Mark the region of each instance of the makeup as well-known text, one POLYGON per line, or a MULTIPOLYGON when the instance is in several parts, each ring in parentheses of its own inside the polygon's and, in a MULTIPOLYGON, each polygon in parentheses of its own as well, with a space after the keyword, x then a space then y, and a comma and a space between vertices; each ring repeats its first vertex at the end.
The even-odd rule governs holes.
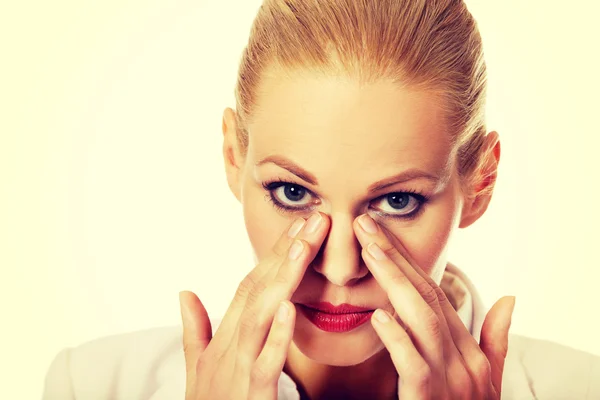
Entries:
POLYGON ((353 306, 349 304, 342 304, 336 307, 330 303, 323 302, 319 303, 298 304, 301 312, 306 318, 318 328, 324 331, 338 333, 351 331, 362 325, 368 321, 373 313, 374 309, 353 306))

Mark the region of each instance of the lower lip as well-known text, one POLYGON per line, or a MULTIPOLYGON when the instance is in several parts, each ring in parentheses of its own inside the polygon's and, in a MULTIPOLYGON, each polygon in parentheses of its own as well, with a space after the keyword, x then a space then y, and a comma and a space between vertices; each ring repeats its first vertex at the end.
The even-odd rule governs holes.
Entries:
POLYGON ((363 324, 369 320, 374 311, 339 314, 332 314, 323 312, 300 305, 300 309, 310 322, 320 329, 327 332, 347 332, 352 330, 363 324))

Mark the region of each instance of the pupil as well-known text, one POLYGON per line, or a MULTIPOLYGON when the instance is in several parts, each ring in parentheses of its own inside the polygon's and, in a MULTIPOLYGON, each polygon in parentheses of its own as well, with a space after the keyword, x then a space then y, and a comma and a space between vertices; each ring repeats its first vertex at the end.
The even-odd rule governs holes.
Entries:
POLYGON ((398 193, 388 194, 388 202, 392 207, 396 209, 400 209, 404 208, 408 205, 409 201, 409 196, 406 194, 398 193))
POLYGON ((297 201, 301 200, 304 196, 305 192, 305 189, 294 185, 286 185, 284 188, 284 193, 287 198, 292 201, 297 201))

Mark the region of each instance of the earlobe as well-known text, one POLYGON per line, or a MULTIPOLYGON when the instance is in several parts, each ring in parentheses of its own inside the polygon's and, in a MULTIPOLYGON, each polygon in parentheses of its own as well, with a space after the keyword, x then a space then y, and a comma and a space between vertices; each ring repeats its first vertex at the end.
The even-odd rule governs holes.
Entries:
POLYGON ((490 203, 496 181, 498 166, 500 158, 500 143, 498 133, 492 130, 486 137, 486 141, 484 157, 482 167, 478 172, 472 192, 467 194, 462 210, 459 228, 465 228, 469 226, 479 219, 486 211, 490 203))
POLYGON ((238 147, 237 138, 237 127, 235 111, 230 108, 225 108, 223 115, 222 127, 223 137, 223 154, 225 170, 229 188, 236 198, 241 202, 241 191, 240 182, 242 161, 238 147))

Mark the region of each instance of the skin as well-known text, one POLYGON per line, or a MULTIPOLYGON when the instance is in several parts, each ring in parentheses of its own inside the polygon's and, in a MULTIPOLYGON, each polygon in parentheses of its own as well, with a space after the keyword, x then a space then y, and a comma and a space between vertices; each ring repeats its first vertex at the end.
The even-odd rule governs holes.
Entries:
MULTIPOLYGON (((362 248, 367 245, 356 222, 363 213, 369 215, 379 228, 379 241, 386 240, 402 250, 394 265, 398 265, 400 258, 429 278, 432 284, 439 284, 447 263, 447 250, 456 229, 467 227, 480 218, 487 208, 492 194, 473 196, 461 185, 452 150, 451 140, 438 99, 432 93, 412 91, 384 80, 361 87, 354 79, 275 71, 271 71, 262 81, 256 111, 248 125, 249 145, 245 158, 236 144, 235 111, 226 108, 223 119, 223 152, 228 183, 232 192, 242 204, 247 231, 258 263, 265 259, 285 228, 299 217, 306 218, 318 211, 327 219, 328 229, 323 242, 290 298, 291 303, 327 301, 333 304, 347 303, 383 310, 392 315, 398 327, 404 326, 402 317, 412 308, 393 303, 385 279, 373 272, 362 248), (284 204, 302 209, 283 212, 275 208, 262 184, 280 179, 306 189, 305 197, 296 201, 286 198, 283 187, 274 190, 274 196, 284 204), (411 205, 399 210, 392 207, 385 197, 388 193, 414 191, 429 199, 413 219, 391 218, 413 209, 418 204, 413 197, 411 205), (433 178, 411 176, 372 193, 368 189, 373 183, 415 169, 433 178), (289 170, 291 163, 310 173, 316 182, 311 183, 289 170), (272 161, 262 163, 269 156, 272 161)), ((394 398, 397 388, 399 352, 376 322, 367 323, 348 333, 329 333, 321 331, 297 312, 292 342, 289 347, 284 369, 297 383, 304 397, 317 398, 351 397, 394 398)), ((500 143, 496 132, 490 132, 486 144, 486 172, 495 178, 500 154, 500 143)), ((487 179, 481 185, 493 185, 494 180, 487 179)))

